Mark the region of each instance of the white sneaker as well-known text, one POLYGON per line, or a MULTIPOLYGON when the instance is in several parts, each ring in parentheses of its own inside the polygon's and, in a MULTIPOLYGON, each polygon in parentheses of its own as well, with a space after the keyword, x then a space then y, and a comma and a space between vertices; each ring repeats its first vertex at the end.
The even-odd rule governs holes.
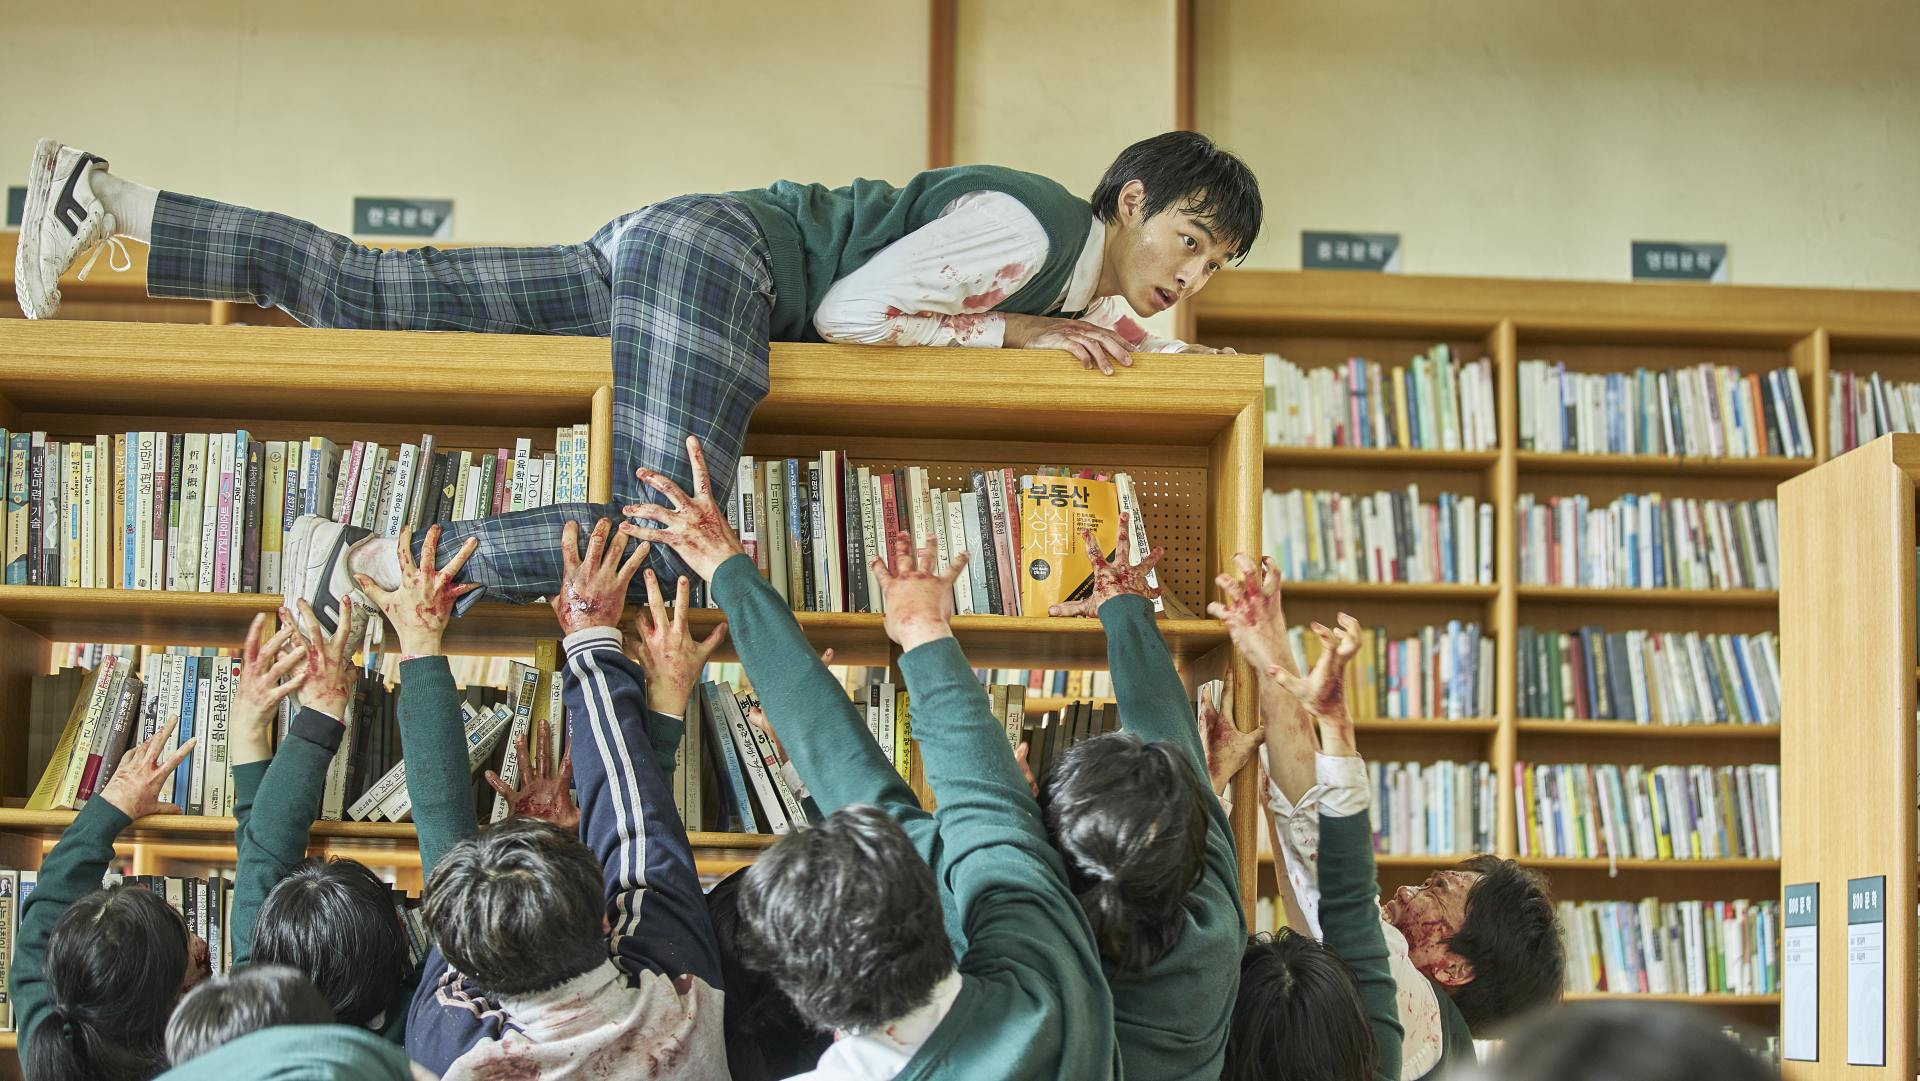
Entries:
POLYGON ((31 162, 16 258, 15 278, 17 299, 29 319, 54 317, 61 304, 60 276, 83 257, 87 260, 78 277, 84 281, 96 261, 103 246, 110 251, 109 266, 116 271, 131 270, 132 260, 123 242, 116 238, 117 223, 113 215, 104 209, 90 182, 92 172, 108 168, 106 160, 48 138, 38 142, 31 162))
POLYGON ((348 568, 348 554, 354 547, 374 536, 369 530, 310 515, 299 516, 286 539, 283 554, 283 600, 298 622, 303 619, 298 602, 303 599, 311 604, 323 634, 331 635, 338 626, 340 608, 350 596, 354 601, 354 639, 359 640, 362 623, 372 615, 372 605, 362 593, 348 568))

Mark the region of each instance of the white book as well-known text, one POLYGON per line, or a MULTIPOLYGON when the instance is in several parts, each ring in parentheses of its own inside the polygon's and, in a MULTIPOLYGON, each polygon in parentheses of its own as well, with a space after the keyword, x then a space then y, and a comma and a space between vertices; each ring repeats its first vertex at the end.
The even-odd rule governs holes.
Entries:
POLYGON ((949 566, 952 556, 946 525, 946 517, 943 504, 944 494, 940 489, 935 488, 928 491, 928 508, 925 519, 931 527, 931 531, 935 544, 937 567, 936 573, 941 573, 949 566))
POLYGON ((577 501, 571 491, 573 436, 571 427, 556 427, 556 447, 554 455, 555 465, 558 471, 558 478, 554 486, 554 497, 556 501, 564 503, 577 501))
MULTIPOLYGON (((115 545, 121 543, 122 538, 111 533, 114 489, 114 472, 117 466, 113 458, 112 436, 102 434, 95 437, 95 458, 94 503, 92 524, 95 538, 95 555, 91 565, 92 585, 100 589, 119 584, 111 581, 111 556, 115 545)), ((164 589, 164 577, 156 577, 153 589, 164 589)))
POLYGON ((844 469, 844 457, 840 452, 828 451, 821 454, 819 479, 821 512, 825 543, 820 546, 826 573, 826 611, 843 612, 847 610, 845 572, 844 514, 841 499, 844 469))
POLYGON ((577 501, 589 501, 589 468, 591 456, 591 446, 589 428, 587 424, 581 423, 574 426, 574 454, 572 490, 577 501))
POLYGON ((763 467, 756 461, 751 475, 745 478, 752 503, 752 517, 755 524, 758 543, 755 561, 761 577, 768 578, 770 571, 770 558, 771 536, 777 526, 768 517, 768 491, 764 482, 765 472, 763 467))
MULTIPOLYGON (((502 702, 483 712, 476 712, 465 726, 469 772, 478 769, 511 726, 513 711, 502 702)), ((400 821, 411 812, 411 796, 404 783, 404 762, 399 762, 394 768, 402 771, 400 786, 382 800, 377 810, 377 816, 390 821, 400 821)))
POLYGON ((872 562, 886 550, 877 546, 882 532, 880 487, 870 467, 861 467, 856 470, 857 497, 861 503, 860 525, 862 530, 861 545, 862 556, 860 570, 866 581, 870 613, 884 613, 884 597, 871 571, 872 562))
POLYGON ((411 444, 403 444, 398 447, 392 488, 380 534, 384 536, 398 537, 402 529, 409 524, 409 514, 414 502, 414 492, 419 462, 419 447, 411 444))
POLYGON ((730 500, 738 536, 743 550, 756 567, 765 569, 765 558, 761 551, 760 531, 755 502, 756 479, 759 475, 754 456, 742 454, 737 463, 734 491, 730 500))
MULTIPOLYGON (((1145 513, 1134 482, 1130 474, 1122 472, 1114 474, 1120 511, 1128 515, 1130 524, 1129 543, 1129 558, 1138 564, 1152 552, 1145 513)), ((1158 588, 1160 584, 1157 568, 1148 571, 1147 580, 1150 587, 1158 588)), ((1156 596, 1152 602, 1156 613, 1165 611, 1164 596, 1156 596)))
POLYGON ((459 520, 472 520, 483 516, 480 511, 483 495, 482 489, 483 477, 483 468, 479 465, 470 465, 467 469, 467 482, 462 513, 459 520))
POLYGON ((755 730, 746 718, 730 688, 722 687, 719 704, 742 767, 751 785, 762 813, 772 834, 786 834, 793 830, 754 737, 755 730))
MULTIPOLYGON (((800 800, 789 785, 783 771, 777 764, 778 758, 766 733, 749 722, 745 722, 749 733, 754 741, 756 755, 764 764, 764 769, 791 830, 805 828, 808 822, 805 810, 800 800)), ((739 705, 744 717, 745 705, 739 705)))
POLYGON ((362 448, 351 493, 351 507, 347 519, 347 523, 359 525, 367 520, 369 503, 375 496, 379 481, 378 463, 380 448, 378 444, 367 441, 362 448))
POLYGON ((556 472, 557 468, 557 456, 552 454, 545 454, 533 463, 539 480, 539 495, 538 506, 554 506, 558 500, 556 472))
MULTIPOLYGON (((968 555, 969 563, 975 560, 967 546, 962 493, 948 493, 944 509, 950 557, 957 558, 963 553, 968 555)), ((957 578, 954 584, 955 614, 970 614, 974 612, 971 579, 973 571, 969 570, 957 578)))
POLYGON ((250 434, 245 430, 237 430, 223 446, 231 446, 232 487, 231 499, 227 509, 227 531, 229 536, 227 573, 225 591, 236 594, 242 591, 242 581, 247 494, 247 462, 250 434))
POLYGON ((527 482, 529 478, 528 467, 532 455, 531 438, 518 436, 515 440, 512 460, 512 475, 509 486, 508 511, 516 511, 526 509, 531 506, 527 482))
MULTIPOLYGON (((510 788, 518 784, 521 765, 518 754, 518 741, 530 731, 533 709, 539 687, 540 669, 516 661, 512 669, 514 676, 509 688, 512 694, 513 721, 508 739, 507 749, 498 773, 500 780, 510 788)), ((507 818, 511 810, 505 798, 496 792, 489 821, 497 822, 507 818)))
POLYGON ((349 697, 340 746, 328 765, 322 797, 320 821, 340 821, 344 818, 347 769, 359 725, 354 698, 349 697))
POLYGON ((81 445, 82 486, 81 491, 81 542, 80 551, 81 585, 88 587, 96 586, 95 576, 98 548, 103 538, 96 537, 96 477, 98 466, 97 448, 93 443, 81 445))
POLYGON ((153 473, 155 461, 154 432, 142 431, 137 433, 136 465, 139 476, 126 479, 130 491, 137 491, 134 507, 136 521, 127 524, 135 535, 134 566, 134 588, 147 590, 155 588, 151 575, 151 525, 153 509, 153 473))
POLYGON ((200 551, 199 591, 210 592, 214 590, 216 580, 217 536, 222 513, 219 496, 222 482, 223 463, 229 462, 231 436, 214 433, 208 436, 207 472, 203 484, 201 520, 202 527, 200 551))
POLYGON ((213 658, 213 676, 214 708, 209 717, 207 766, 203 799, 204 813, 212 818, 230 814, 227 801, 228 749, 228 729, 236 673, 232 658, 213 658))
POLYGON ((187 433, 184 442, 181 515, 179 529, 180 537, 169 588, 182 591, 193 591, 199 589, 199 575, 207 438, 206 433, 187 433))

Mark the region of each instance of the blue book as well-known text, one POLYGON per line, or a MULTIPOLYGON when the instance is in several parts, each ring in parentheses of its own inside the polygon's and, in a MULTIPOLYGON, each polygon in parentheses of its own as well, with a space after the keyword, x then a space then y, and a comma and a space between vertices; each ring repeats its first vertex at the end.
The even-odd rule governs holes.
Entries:
POLYGON ((11 433, 9 441, 7 499, 5 584, 28 584, 29 468, 31 449, 31 433, 11 433))
MULTIPOLYGON (((202 659, 196 655, 183 658, 182 696, 179 724, 175 740, 176 747, 193 737, 195 731, 198 693, 198 679, 202 659)), ((187 794, 190 790, 193 755, 188 755, 176 769, 173 802, 184 810, 187 805, 187 794)), ((169 719, 163 716, 159 720, 162 725, 169 719)))
POLYGON ((719 696, 732 694, 731 688, 709 680, 701 685, 702 713, 705 719, 712 754, 717 755, 717 764, 714 772, 723 791, 716 805, 720 812, 719 832, 758 833, 742 766, 727 727, 727 707, 719 696))

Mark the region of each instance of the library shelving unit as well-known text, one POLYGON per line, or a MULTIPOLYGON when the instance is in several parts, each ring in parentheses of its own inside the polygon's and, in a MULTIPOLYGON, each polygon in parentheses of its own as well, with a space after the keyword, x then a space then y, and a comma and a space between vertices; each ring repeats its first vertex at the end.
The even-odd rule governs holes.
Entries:
MULTIPOLYGON (((1664 727, 1518 716, 1517 630, 1522 626, 1753 632, 1782 629, 1775 592, 1600 589, 1522 584, 1518 579, 1514 505, 1516 496, 1587 494, 1603 502, 1630 490, 1713 498, 1760 499, 1828 454, 1827 374, 1846 366, 1920 379, 1920 293, 1453 278, 1326 272, 1238 272, 1222 276, 1196 299, 1186 332, 1191 341, 1283 356, 1304 368, 1333 366, 1355 356, 1395 365, 1444 341, 1461 361, 1490 357, 1495 373, 1498 449, 1481 452, 1268 446, 1264 456, 1266 489, 1305 487, 1363 492, 1420 484, 1422 496, 1445 489, 1494 502, 1496 535, 1495 585, 1359 585, 1313 582, 1288 586, 1288 615, 1297 625, 1345 610, 1396 635, 1452 619, 1477 621, 1496 643, 1496 715, 1468 720, 1380 720, 1360 732, 1362 752, 1374 760, 1491 762, 1499 779, 1497 853, 1516 858, 1513 763, 1730 764, 1784 762, 1781 740, 1808 721, 1789 702, 1783 726, 1664 727), (1814 436, 1814 458, 1743 460, 1536 453, 1519 449, 1516 398, 1520 359, 1563 360, 1571 371, 1608 372, 1714 363, 1738 365, 1744 373, 1790 366, 1799 377, 1814 436)), ((1571 900, 1779 899, 1781 875, 1778 861, 1538 859, 1522 860, 1550 875, 1557 898, 1571 900)), ((1778 995, 1693 997, 1749 1024, 1777 1024, 1778 995)), ((1383 888, 1419 881, 1457 856, 1388 856, 1380 859, 1383 888)), ((1263 847, 1262 892, 1272 890, 1273 869, 1263 847)), ((1902 671, 1907 687, 1916 680, 1911 648, 1902 671)), ((1793 796, 1785 794, 1788 830, 1796 829, 1793 796)))
POLYGON ((1916 1042, 1916 874, 1916 618, 1916 483, 1920 481, 1920 435, 1890 435, 1867 444, 1781 486, 1783 700, 1793 719, 1783 734, 1783 882, 1819 884, 1818 1059, 1783 1063, 1783 1077, 1795 1081, 1848 1077, 1912 1077, 1920 1047, 1916 1042), (1884 1066, 1847 1066, 1849 1019, 1848 912, 1849 880, 1885 875, 1884 1066))
MULTIPOLYGON (((68 283, 63 318, 45 323, 0 317, 0 426, 78 436, 139 429, 215 431, 243 426, 263 440, 314 434, 402 443, 430 430, 451 449, 508 446, 515 435, 551 442, 556 424, 591 424, 590 495, 599 500, 626 490, 610 473, 610 376, 603 338, 332 331, 269 325, 285 318, 248 306, 146 301, 136 272, 68 283)), ((1163 547, 1162 584, 1197 613, 1215 593, 1213 578, 1237 551, 1258 550, 1261 419, 1259 359, 1227 356, 1146 357, 1108 380, 1091 378, 1063 351, 979 351, 956 368, 951 351, 776 344, 771 357, 771 391, 754 416, 745 451, 764 458, 844 449, 857 464, 927 466, 935 483, 951 485, 972 466, 1063 466, 1127 470, 1137 482, 1154 543, 1163 547)), ((72 813, 24 811, 27 679, 47 669, 52 641, 237 645, 252 614, 275 608, 278 597, 0 585, 0 866, 35 868, 72 813)), ((1105 638, 1096 620, 963 616, 954 625, 972 663, 982 667, 1105 668, 1105 638)), ((232 819, 155 816, 137 822, 123 839, 142 873, 186 873, 231 861, 232 819)), ((449 630, 451 652, 520 655, 556 631, 547 607, 482 603, 449 630)), ((420 871, 410 824, 316 823, 315 850, 360 855, 416 886, 420 871)), ((799 614, 809 638, 844 664, 891 664, 896 658, 876 614, 799 614)), ((1166 618, 1160 626, 1188 682, 1217 677, 1234 659, 1223 625, 1206 618, 1166 618)), ((772 838, 699 832, 692 837, 702 870, 717 874, 745 865, 772 838)), ((1236 802, 1243 898, 1251 909, 1256 881, 1252 779, 1247 774, 1236 802)), ((1254 681, 1243 672, 1236 715, 1255 717, 1254 681)), ((12 236, 0 236, 0 276, 12 268, 12 236)), ((720 618, 703 610, 693 620, 703 632, 720 618)), ((12 301, 11 281, 0 277, 0 296, 12 301)))

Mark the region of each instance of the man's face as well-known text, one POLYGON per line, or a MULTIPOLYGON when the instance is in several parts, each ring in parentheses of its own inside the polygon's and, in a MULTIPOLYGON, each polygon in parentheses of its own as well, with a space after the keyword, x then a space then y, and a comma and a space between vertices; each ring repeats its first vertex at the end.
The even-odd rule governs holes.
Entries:
POLYGON ((1421 886, 1402 886, 1383 905, 1383 916, 1404 935, 1409 947, 1409 959, 1421 971, 1445 986, 1456 986, 1472 980, 1471 964, 1446 945, 1465 923, 1469 892, 1481 877, 1480 873, 1458 870, 1435 871, 1421 886))
POLYGON ((1136 180, 1123 189, 1120 199, 1119 232, 1107 255, 1119 287, 1118 291, 1138 316, 1150 317, 1197 293, 1236 254, 1227 239, 1216 235, 1210 225, 1179 209, 1177 203, 1148 218, 1144 213, 1145 190, 1136 180))

